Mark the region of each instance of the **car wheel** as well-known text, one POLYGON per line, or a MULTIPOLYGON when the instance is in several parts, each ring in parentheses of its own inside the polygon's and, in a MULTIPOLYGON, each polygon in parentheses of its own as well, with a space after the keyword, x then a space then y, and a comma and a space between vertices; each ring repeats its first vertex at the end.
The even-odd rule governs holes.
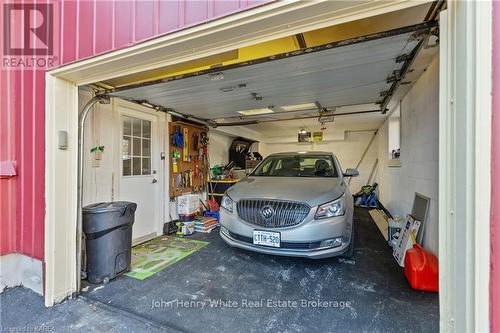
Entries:
POLYGON ((354 252, 355 234, 355 229, 354 220, 352 223, 352 229, 350 237, 350 243, 347 250, 346 251, 342 256, 345 258, 349 259, 353 257, 354 252))

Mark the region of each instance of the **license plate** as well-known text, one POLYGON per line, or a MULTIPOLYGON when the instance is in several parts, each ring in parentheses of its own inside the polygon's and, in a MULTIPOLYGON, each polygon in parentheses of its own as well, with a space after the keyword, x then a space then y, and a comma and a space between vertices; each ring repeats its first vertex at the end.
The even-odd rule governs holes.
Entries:
POLYGON ((273 247, 280 247, 280 233, 278 232, 272 232, 266 231, 254 230, 253 233, 253 244, 256 245, 261 245, 273 247))

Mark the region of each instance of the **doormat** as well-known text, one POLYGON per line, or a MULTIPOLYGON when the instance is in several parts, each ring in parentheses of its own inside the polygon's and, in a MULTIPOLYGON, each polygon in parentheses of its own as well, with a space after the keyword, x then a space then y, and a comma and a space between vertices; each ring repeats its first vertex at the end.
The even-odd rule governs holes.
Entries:
POLYGON ((148 278, 169 266, 179 261, 206 246, 209 242, 169 236, 161 236, 139 245, 132 248, 131 271, 124 274, 136 279, 141 280, 148 278))

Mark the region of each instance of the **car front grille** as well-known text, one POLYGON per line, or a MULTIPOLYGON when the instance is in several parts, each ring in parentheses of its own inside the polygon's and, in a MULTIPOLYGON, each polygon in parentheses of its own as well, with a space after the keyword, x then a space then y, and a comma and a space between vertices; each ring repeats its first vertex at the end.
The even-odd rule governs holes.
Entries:
POLYGON ((277 228, 294 226, 302 222, 310 212, 310 206, 304 203, 287 201, 273 200, 247 199, 242 199, 237 204, 237 212, 240 218, 249 223, 266 228, 277 228))

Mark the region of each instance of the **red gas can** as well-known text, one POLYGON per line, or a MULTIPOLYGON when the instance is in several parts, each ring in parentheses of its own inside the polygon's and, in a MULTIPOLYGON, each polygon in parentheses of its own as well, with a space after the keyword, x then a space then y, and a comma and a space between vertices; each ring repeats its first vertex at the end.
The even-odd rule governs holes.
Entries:
POLYGON ((410 249, 406 252, 404 269, 405 275, 412 288, 419 290, 434 292, 438 292, 438 261, 436 257, 424 249, 419 244, 415 244, 413 248, 410 249))

